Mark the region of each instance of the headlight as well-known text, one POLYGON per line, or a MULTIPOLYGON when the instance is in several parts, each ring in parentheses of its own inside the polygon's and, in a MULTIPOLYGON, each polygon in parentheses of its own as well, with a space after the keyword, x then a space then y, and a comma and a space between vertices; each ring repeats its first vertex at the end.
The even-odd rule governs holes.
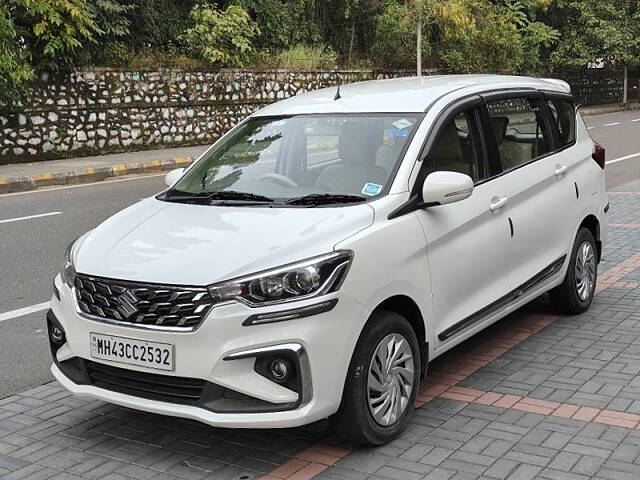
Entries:
POLYGON ((72 251, 77 239, 70 243, 66 250, 64 255, 63 268, 61 275, 63 280, 70 288, 74 285, 76 273, 73 261, 72 255, 72 251))
POLYGON ((210 286, 209 291, 215 302, 231 300, 237 300, 252 306, 259 306, 298 300, 319 296, 338 290, 345 276, 352 259, 352 251, 339 251, 292 264, 224 282, 210 286))

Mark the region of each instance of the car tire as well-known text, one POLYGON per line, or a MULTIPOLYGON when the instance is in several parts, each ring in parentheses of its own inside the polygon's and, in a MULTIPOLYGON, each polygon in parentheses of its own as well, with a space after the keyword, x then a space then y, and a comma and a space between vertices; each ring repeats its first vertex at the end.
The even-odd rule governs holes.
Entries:
POLYGON ((344 386, 341 404, 338 411, 330 420, 334 431, 343 438, 356 444, 373 446, 385 444, 398 436, 406 427, 410 419, 420 382, 420 350, 415 332, 407 319, 396 313, 385 311, 379 311, 374 313, 367 323, 359 338, 351 360, 344 386), (381 356, 390 348, 393 354, 391 358, 397 366, 390 375, 386 375, 381 356), (411 359, 407 359, 410 351, 411 359))
POLYGON ((597 280, 597 266, 598 262, 596 242, 591 232, 585 228, 580 228, 575 239, 566 275, 562 284, 550 291, 550 296, 553 307, 560 313, 571 315, 580 314, 587 310, 591 304, 594 296, 597 280))

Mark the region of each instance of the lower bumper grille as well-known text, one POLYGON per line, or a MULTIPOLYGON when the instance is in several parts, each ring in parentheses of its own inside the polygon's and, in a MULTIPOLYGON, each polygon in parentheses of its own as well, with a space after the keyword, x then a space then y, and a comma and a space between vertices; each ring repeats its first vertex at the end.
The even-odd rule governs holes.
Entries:
POLYGON ((86 360, 86 367, 90 383, 94 386, 116 392, 144 398, 166 402, 190 405, 195 405, 199 404, 206 382, 198 379, 161 375, 122 369, 86 360))

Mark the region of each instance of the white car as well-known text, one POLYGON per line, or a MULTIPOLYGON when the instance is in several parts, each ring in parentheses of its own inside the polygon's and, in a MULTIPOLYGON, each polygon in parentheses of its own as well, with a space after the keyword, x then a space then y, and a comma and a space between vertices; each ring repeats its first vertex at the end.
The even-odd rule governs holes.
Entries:
POLYGON ((150 412, 195 419, 214 426, 252 428, 294 427, 329 417, 338 434, 356 443, 378 445, 393 439, 406 425, 429 361, 547 291, 559 311, 572 315, 587 310, 595 292, 597 267, 607 235, 604 150, 591 140, 566 83, 557 80, 487 75, 410 78, 366 82, 309 92, 265 107, 228 132, 187 169, 167 174, 168 190, 125 209, 75 241, 67 251, 63 272, 56 277, 48 323, 55 378, 71 392, 150 412))

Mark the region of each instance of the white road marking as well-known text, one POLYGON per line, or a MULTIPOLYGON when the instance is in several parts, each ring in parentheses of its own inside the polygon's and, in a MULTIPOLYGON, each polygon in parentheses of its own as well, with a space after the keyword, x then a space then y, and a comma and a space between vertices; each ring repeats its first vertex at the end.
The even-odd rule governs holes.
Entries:
POLYGON ((615 126, 620 125, 623 123, 621 122, 612 122, 614 123, 610 123, 602 125, 602 127, 615 126))
POLYGON ((589 130, 596 128, 597 127, 591 126, 586 128, 589 130))
POLYGON ((7 219, 0 220, 0 224, 20 221, 32 219, 52 216, 56 215, 60 215, 63 213, 58 211, 56 212, 50 212, 46 213, 27 216, 11 218, 7 219))
POLYGON ((0 313, 0 322, 16 318, 27 315, 33 313, 48 309, 50 306, 50 301, 26 307, 10 311, 4 313, 0 313))
POLYGON ((83 184, 70 185, 66 186, 49 188, 43 188, 21 192, 17 192, 4 194, 0 194, 0 199, 8 197, 38 193, 47 192, 77 188, 105 185, 135 180, 140 180, 162 176, 167 176, 165 172, 160 174, 139 175, 133 177, 110 180, 106 180, 99 182, 94 182, 83 184))
POLYGON ((621 157, 609 161, 605 161, 607 165, 615 163, 633 158, 638 157, 640 157, 640 152, 638 153, 636 153, 621 157))
POLYGON ((640 118, 636 119, 632 119, 632 122, 639 122, 640 120, 640 118))

